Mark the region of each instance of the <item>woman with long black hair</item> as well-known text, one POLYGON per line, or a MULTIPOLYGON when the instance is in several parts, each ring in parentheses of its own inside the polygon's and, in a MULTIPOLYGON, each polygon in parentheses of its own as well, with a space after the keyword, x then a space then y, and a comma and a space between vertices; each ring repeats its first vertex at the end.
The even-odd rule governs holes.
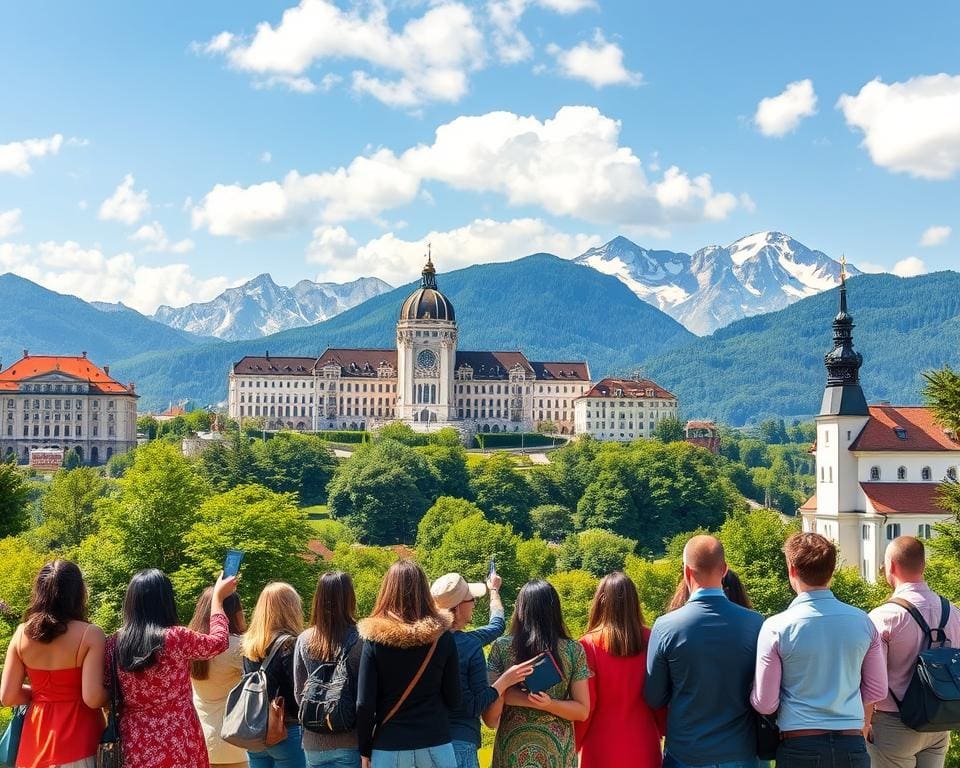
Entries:
POLYGON ((587 719, 590 711, 588 679, 590 675, 583 646, 571 638, 563 620, 559 596, 552 585, 542 580, 533 580, 524 585, 517 598, 509 634, 495 641, 491 648, 487 666, 491 683, 513 665, 532 660, 543 654, 549 654, 559 669, 561 680, 546 691, 525 693, 517 688, 510 689, 485 712, 483 718, 488 727, 497 729, 491 768, 505 768, 514 764, 517 754, 525 754, 524 768, 577 768, 577 754, 573 723, 587 719))
POLYGON ((123 605, 123 624, 118 632, 107 641, 106 656, 107 681, 116 673, 122 702, 120 722, 124 768, 204 768, 209 765, 204 734, 194 706, 190 677, 190 665, 193 660, 214 658, 229 647, 229 623, 223 607, 224 600, 235 592, 236 578, 219 578, 213 588, 210 610, 210 631, 204 635, 179 625, 172 585, 168 577, 157 568, 136 573, 128 586, 123 605))

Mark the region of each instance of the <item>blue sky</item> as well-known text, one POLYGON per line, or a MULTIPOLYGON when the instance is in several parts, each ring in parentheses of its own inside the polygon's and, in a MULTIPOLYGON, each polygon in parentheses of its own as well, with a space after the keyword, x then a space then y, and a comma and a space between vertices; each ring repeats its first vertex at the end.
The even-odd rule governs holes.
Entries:
POLYGON ((161 303, 186 304, 267 270, 284 285, 303 278, 341 280, 373 273, 395 284, 416 276, 429 238, 440 270, 547 249, 569 257, 622 232, 644 246, 687 251, 775 228, 837 258, 842 251, 857 266, 910 273, 960 267, 960 54, 956 45, 960 7, 948 2, 911 6, 893 2, 681 4, 571 0, 499 0, 373 3, 344 0, 307 0, 284 3, 8 3, 0 17, 0 267, 86 299, 121 300, 148 313, 161 303))

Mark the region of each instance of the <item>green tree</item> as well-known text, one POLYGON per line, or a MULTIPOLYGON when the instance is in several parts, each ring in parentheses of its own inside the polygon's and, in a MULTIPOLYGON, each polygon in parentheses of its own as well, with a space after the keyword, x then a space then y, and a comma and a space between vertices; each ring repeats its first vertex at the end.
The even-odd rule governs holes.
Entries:
POLYGON ((555 570, 557 555, 554 548, 539 537, 523 540, 517 545, 516 553, 518 565, 525 580, 540 579, 545 578, 555 570))
POLYGON ((348 573, 353 580, 357 599, 357 610, 359 617, 371 614, 383 578, 392 563, 399 558, 392 549, 366 546, 352 546, 341 542, 337 547, 333 558, 326 564, 327 570, 338 570, 348 573))
MULTIPOLYGON (((75 449, 71 448, 65 451, 63 459, 62 468, 68 470, 74 469, 83 465, 79 455, 75 449)), ((124 454, 116 454, 120 456, 124 454)))
POLYGON ((508 524, 520 535, 527 536, 531 533, 529 512, 534 502, 533 494, 523 475, 518 471, 512 457, 507 453, 500 452, 493 454, 472 473, 470 484, 477 504, 491 520, 508 524))
POLYGON ((874 584, 863 579, 856 567, 841 567, 835 572, 831 587, 836 597, 842 601, 868 612, 887 600, 890 596, 891 590, 885 581, 881 580, 874 584))
POLYGON ((146 436, 148 440, 154 440, 159 436, 160 423, 154 416, 142 415, 138 417, 136 422, 137 432, 146 436))
POLYGON ((43 522, 36 534, 51 548, 77 548, 85 538, 97 530, 96 505, 106 492, 108 486, 94 467, 82 467, 71 470, 62 469, 55 474, 48 490, 41 502, 43 522))
POLYGON ((26 529, 29 523, 29 516, 28 505, 30 498, 30 490, 18 468, 13 464, 2 462, 0 466, 0 538, 15 535, 26 529))
POLYGON ((10 640, 17 625, 21 620, 28 606, 34 580, 39 570, 49 557, 35 548, 24 537, 7 537, 0 539, 0 562, 3 566, 0 570, 0 664, 5 654, 10 640))
MULTIPOLYGON (((470 479, 467 467, 466 451, 460 443, 459 438, 455 444, 442 443, 426 445, 418 450, 425 457, 438 479, 438 492, 443 496, 449 496, 463 498, 470 498, 470 479)), ((440 432, 452 432, 457 435, 455 430, 444 429, 440 432)))
POLYGON ((183 616, 187 616, 203 588, 212 583, 220 571, 227 548, 236 548, 244 552, 238 591, 245 606, 251 610, 263 586, 270 581, 286 581, 304 595, 312 594, 318 569, 307 556, 307 543, 312 533, 304 512, 298 508, 295 495, 278 493, 256 485, 246 485, 209 498, 201 504, 196 520, 183 537, 185 564, 172 576, 183 616))
POLYGON ((579 569, 587 571, 595 576, 600 577, 614 571, 623 569, 628 555, 633 553, 636 547, 636 541, 603 529, 588 529, 572 536, 562 545, 558 560, 558 566, 564 570, 579 569))
POLYGON ((334 551, 340 543, 353 544, 356 542, 356 535, 349 527, 340 521, 329 519, 323 519, 312 521, 313 537, 323 543, 330 551, 334 551))
POLYGON ((415 431, 408 425, 399 421, 395 421, 387 424, 377 430, 375 436, 377 441, 386 440, 393 440, 407 446, 413 447, 418 446, 424 446, 428 444, 429 438, 427 434, 415 431))
POLYGON ((573 515, 569 509, 559 504, 542 504, 531 509, 530 514, 531 526, 535 534, 548 541, 556 543, 563 540, 574 531, 573 515))
POLYGON ((122 453, 113 454, 106 464, 106 473, 108 477, 115 478, 122 477, 126 472, 134 464, 136 448, 122 453))
POLYGON ((431 579, 450 571, 460 573, 466 580, 480 582, 486 579, 489 559, 495 556, 497 571, 505 584, 504 593, 505 600, 525 579, 525 574, 517 562, 517 550, 520 540, 507 525, 487 521, 482 514, 475 514, 453 524, 443 537, 433 561, 437 570, 430 574, 431 579))
POLYGON ((645 623, 649 626, 656 618, 664 613, 682 575, 682 568, 679 560, 668 558, 652 561, 630 554, 626 560, 624 571, 634 582, 637 588, 642 606, 645 623))
POLYGON ((351 458, 339 465, 328 488, 328 506, 334 517, 350 525, 363 542, 376 544, 410 542, 414 540, 417 523, 437 497, 437 479, 427 460, 415 450, 392 439, 385 439, 373 444, 362 444, 351 458))
POLYGON ((484 513, 475 505, 464 499, 441 495, 426 512, 418 524, 415 548, 418 560, 427 572, 435 578, 446 572, 444 564, 440 562, 438 554, 441 542, 449 529, 458 522, 471 516, 484 513))
POLYGON ((747 439, 740 441, 739 448, 740 460, 747 468, 751 468, 769 465, 767 445, 763 441, 754 439, 747 439))
POLYGON ((324 503, 327 498, 326 489, 337 466, 337 461, 327 444, 315 436, 280 431, 272 439, 256 443, 254 447, 255 464, 259 471, 258 480, 268 488, 280 493, 296 493, 302 506, 311 506, 324 503))
POLYGON ((573 638, 580 638, 585 632, 593 597, 599 582, 595 576, 583 570, 568 570, 555 573, 546 579, 555 587, 559 595, 565 622, 570 633, 573 638))
POLYGON ((651 436, 663 443, 679 442, 685 440, 686 435, 685 426, 677 417, 668 417, 661 420, 657 423, 651 436))
POLYGON ((239 486, 254 483, 262 480, 265 473, 258 460, 258 456, 251 445, 251 440, 238 431, 229 435, 225 441, 212 441, 205 446, 199 457, 198 467, 201 474, 216 491, 223 492, 239 486))
POLYGON ((923 374, 926 383, 923 392, 924 399, 933 412, 938 422, 956 435, 960 435, 960 376, 948 366, 938 370, 930 371, 923 374))

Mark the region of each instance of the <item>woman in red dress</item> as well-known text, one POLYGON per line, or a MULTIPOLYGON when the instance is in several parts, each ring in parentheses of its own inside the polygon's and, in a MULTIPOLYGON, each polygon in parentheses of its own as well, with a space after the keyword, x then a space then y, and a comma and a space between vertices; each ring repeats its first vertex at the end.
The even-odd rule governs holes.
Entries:
POLYGON ((614 571, 600 582, 593 601, 586 634, 581 640, 592 675, 589 679, 591 711, 587 720, 576 724, 577 745, 580 751, 580 768, 659 768, 662 763, 660 742, 665 729, 665 712, 651 709, 645 702, 642 694, 646 672, 646 652, 650 632, 644 626, 636 587, 624 573, 614 571))
POLYGON ((224 598, 235 592, 236 578, 218 579, 213 589, 209 634, 199 634, 179 625, 171 582, 164 573, 154 568, 137 573, 129 584, 123 605, 124 625, 107 641, 106 662, 108 685, 115 659, 121 696, 120 725, 124 768, 207 768, 209 764, 204 734, 194 707, 190 673, 190 661, 212 658, 225 651, 229 644, 228 620, 222 606, 224 598))

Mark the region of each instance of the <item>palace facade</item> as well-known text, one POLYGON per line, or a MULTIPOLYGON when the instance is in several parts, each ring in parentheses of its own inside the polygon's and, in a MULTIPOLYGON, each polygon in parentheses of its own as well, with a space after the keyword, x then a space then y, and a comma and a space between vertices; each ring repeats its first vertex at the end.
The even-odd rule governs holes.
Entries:
POLYGON ((267 427, 311 431, 335 429, 372 429, 397 420, 423 432, 453 426, 467 439, 477 433, 526 431, 552 424, 560 434, 571 434, 575 431, 574 402, 591 387, 587 362, 532 362, 520 351, 459 351, 455 308, 437 287, 435 267, 429 257, 418 288, 400 305, 395 349, 355 349, 329 348, 318 357, 245 357, 231 367, 228 384, 228 413, 233 418, 263 418, 267 427))
POLYGON ((104 463, 113 455, 136 447, 137 395, 133 384, 124 385, 109 376, 109 366, 99 367, 88 359, 85 352, 80 356, 61 356, 31 355, 24 349, 24 355, 11 366, 0 371, 0 411, 3 419, 0 429, 0 456, 7 460, 12 454, 21 463, 28 463, 31 449, 73 449, 85 464, 95 465, 104 463))
POLYGON ((658 423, 665 418, 677 418, 678 404, 677 397, 651 380, 606 378, 598 382, 575 401, 575 429, 578 434, 586 434, 603 441, 619 441, 623 442, 652 437, 658 423))
POLYGON ((918 406, 867 405, 859 380, 862 356, 853 350, 853 318, 848 312, 845 276, 841 274, 840 309, 833 322, 835 348, 825 356, 827 379, 820 412, 816 419, 816 493, 800 507, 804 531, 816 531, 838 543, 843 562, 858 568, 865 579, 876 582, 887 543, 902 534, 926 539, 934 535, 934 525, 950 516, 936 504, 938 487, 944 480, 957 480, 960 463, 960 445, 955 434, 938 424, 931 409, 918 406))

